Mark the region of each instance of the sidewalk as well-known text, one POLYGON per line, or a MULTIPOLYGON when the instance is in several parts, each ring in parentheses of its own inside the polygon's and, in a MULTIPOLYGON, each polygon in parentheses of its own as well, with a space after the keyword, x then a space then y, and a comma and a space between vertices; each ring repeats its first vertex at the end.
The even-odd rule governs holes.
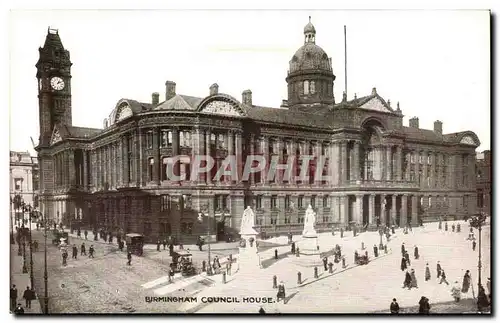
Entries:
MULTIPOLYGON (((18 296, 17 303, 21 303, 22 307, 24 308, 25 314, 41 314, 42 312, 39 298, 38 297, 39 292, 35 291, 37 295, 37 299, 31 301, 31 309, 25 308, 25 301, 22 297, 25 289, 30 285, 30 276, 29 272, 25 274, 22 273, 23 261, 23 256, 17 256, 18 249, 18 245, 10 245, 10 285, 9 289, 15 284, 18 291, 18 296)), ((29 247, 27 247, 26 251, 27 257, 27 261, 28 269, 29 271, 29 247)))

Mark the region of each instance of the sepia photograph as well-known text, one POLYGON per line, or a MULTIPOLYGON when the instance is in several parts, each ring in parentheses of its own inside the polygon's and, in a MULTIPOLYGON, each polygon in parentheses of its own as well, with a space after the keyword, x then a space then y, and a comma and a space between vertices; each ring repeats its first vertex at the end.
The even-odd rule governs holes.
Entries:
POLYGON ((17 9, 9 13, 9 236, 10 312, 15 315, 92 314, 334 314, 410 315, 461 314, 492 315, 491 191, 491 12, 487 10, 41 10, 17 9))

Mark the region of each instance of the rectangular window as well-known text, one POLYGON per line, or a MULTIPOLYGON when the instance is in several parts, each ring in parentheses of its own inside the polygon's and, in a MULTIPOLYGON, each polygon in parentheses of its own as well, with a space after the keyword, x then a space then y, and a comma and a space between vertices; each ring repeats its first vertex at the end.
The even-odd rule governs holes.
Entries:
POLYGON ((172 135, 172 131, 170 130, 161 130, 160 143, 160 148, 166 148, 171 146, 173 141, 172 135))
POLYGON ((288 142, 283 142, 282 153, 284 156, 288 155, 288 142))
POLYGON ((154 158, 149 158, 148 169, 148 179, 149 181, 153 181, 153 173, 154 167, 155 161, 154 163, 154 158))
POLYGON ((21 178, 16 178, 14 181, 15 185, 13 186, 15 186, 15 190, 18 191, 22 189, 22 185, 23 179, 21 178))
POLYGON ((261 195, 257 195, 256 198, 256 209, 261 209, 262 207, 262 197, 261 195))
POLYGON ((148 131, 146 134, 146 146, 148 149, 152 149, 153 147, 153 131, 148 131))
POLYGON ((274 154, 275 150, 274 149, 275 141, 273 140, 269 140, 269 153, 270 155, 274 154))
POLYGON ((321 149, 321 155, 323 156, 327 154, 327 146, 326 144, 322 144, 321 149))
POLYGON ((311 203, 312 208, 316 208, 316 195, 312 195, 310 201, 310 205, 311 203))
POLYGON ((287 209, 287 210, 291 208, 290 199, 290 195, 286 195, 285 198, 285 209, 287 209))
POLYGON ((304 197, 305 196, 302 195, 298 196, 298 208, 301 209, 303 208, 303 201, 304 197))
POLYGON ((324 196, 323 199, 323 208, 328 208, 329 206, 328 201, 329 203, 329 198, 328 196, 324 196))
POLYGON ((271 219, 271 223, 272 225, 276 225, 277 223, 277 217, 276 216, 272 216, 271 219))
POLYGON ((289 216, 288 216, 284 218, 284 223, 286 224, 290 224, 291 222, 291 220, 289 216))
POLYGON ((419 163, 422 164, 423 164, 423 155, 420 154, 419 157, 419 163))
POLYGON ((483 192, 482 190, 478 190, 477 195, 477 207, 482 208, 483 208, 484 204, 483 196, 484 198, 483 192))
POLYGON ((299 215, 298 219, 298 223, 304 223, 304 215, 299 215))
POLYGON ((161 198, 161 202, 160 211, 166 211, 171 209, 171 196, 169 195, 162 195, 161 198))
POLYGON ((271 209, 277 209, 278 207, 277 201, 278 197, 276 195, 272 195, 274 196, 271 196, 271 209))
POLYGON ((431 155, 428 155, 427 158, 427 164, 430 165, 431 163, 431 155))
POLYGON ((221 202, 222 210, 224 210, 228 209, 228 206, 229 202, 228 204, 229 195, 221 195, 221 202))
POLYGON ((323 223, 325 223, 329 222, 329 217, 328 216, 324 216, 322 217, 323 223))

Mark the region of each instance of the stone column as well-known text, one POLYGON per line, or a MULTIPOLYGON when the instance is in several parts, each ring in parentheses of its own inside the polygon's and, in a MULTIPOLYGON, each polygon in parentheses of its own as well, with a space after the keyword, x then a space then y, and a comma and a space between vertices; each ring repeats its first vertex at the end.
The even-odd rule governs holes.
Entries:
MULTIPOLYGON (((193 145, 193 156, 192 160, 194 161, 196 156, 201 156, 205 155, 206 144, 205 143, 205 136, 204 129, 200 128, 199 126, 195 126, 194 128, 193 145)), ((192 176, 192 183, 200 185, 201 184, 205 184, 206 178, 205 180, 206 177, 204 173, 198 173, 197 177, 192 176)))
POLYGON ((420 184, 420 177, 419 173, 420 159, 419 161, 420 152, 417 150, 415 150, 414 153, 414 161, 415 159, 414 168, 415 179, 418 185, 419 184, 420 184))
POLYGON ((74 158, 74 151, 75 150, 71 149, 67 151, 67 166, 69 178, 68 179, 68 187, 73 187, 76 183, 75 161, 74 158))
POLYGON ((400 181, 403 180, 402 173, 402 147, 398 145, 397 147, 396 145, 396 180, 400 181))
POLYGON ((144 147, 145 147, 144 140, 144 134, 141 129, 137 129, 136 137, 135 135, 134 140, 135 162, 135 175, 137 186, 144 186, 146 183, 146 178, 145 173, 147 176, 147 166, 145 162, 145 158, 144 147))
POLYGON ((372 225, 376 224, 375 219, 374 221, 375 215, 375 194, 370 194, 369 197, 369 224, 372 225))
MULTIPOLYGON (((435 172, 436 162, 437 164, 436 153, 434 152, 430 152, 431 157, 430 174, 430 187, 428 188, 435 188, 436 184, 435 172)), ((429 170, 428 171, 429 173, 429 170)))
POLYGON ((362 226, 363 222, 363 195, 361 194, 357 194, 356 197, 356 214, 353 220, 356 221, 357 224, 362 226))
MULTIPOLYGON (((178 128, 174 127, 172 130, 172 152, 173 156, 179 156, 180 154, 180 137, 179 132, 180 132, 178 128)), ((181 171, 180 173, 181 165, 180 161, 178 161, 174 166, 174 174, 178 176, 181 176, 181 171)), ((160 151, 158 151, 159 161, 158 169, 159 169, 159 180, 161 183, 161 177, 162 161, 160 157, 160 151)), ((178 184, 178 181, 174 181, 173 184, 178 184)))
POLYGON ((380 221, 381 225, 385 225, 386 223, 386 196, 385 194, 381 194, 380 196, 381 200, 380 206, 381 208, 380 217, 380 221))
POLYGON ((341 227, 345 227, 348 220, 348 197, 346 196, 341 196, 340 199, 340 219, 341 227))
POLYGON ((96 155, 97 157, 96 151, 95 149, 90 151, 90 160, 89 169, 91 176, 91 185, 92 191, 95 191, 97 188, 97 160, 96 155))
POLYGON ((394 226, 396 224, 397 214, 397 196, 398 195, 394 194, 392 196, 392 202, 391 217, 392 219, 390 224, 392 225, 394 222, 394 226))
POLYGON ((117 155, 117 143, 116 141, 111 143, 111 157, 112 155, 111 162, 111 187, 116 187, 117 185, 118 178, 117 161, 118 160, 117 155))
POLYGON ((418 210, 417 205, 418 207, 418 202, 417 195, 412 195, 412 209, 411 222, 413 226, 417 226, 418 224, 417 218, 418 216, 417 212, 418 210))
POLYGON ((428 151, 424 150, 423 152, 422 150, 423 160, 423 183, 421 183, 421 187, 428 188, 429 186, 429 182, 428 184, 427 177, 429 176, 428 167, 428 151))
POLYGON ((353 164, 352 162, 353 173, 352 171, 353 176, 352 180, 356 181, 360 180, 360 142, 358 141, 354 141, 353 152, 353 164))
POLYGON ((88 157, 88 151, 83 149, 82 148, 83 158, 83 183, 80 184, 82 184, 85 191, 87 191, 89 187, 89 173, 88 164, 89 166, 88 157))
POLYGON ((340 142, 341 152, 341 161, 339 169, 340 175, 340 185, 345 184, 347 184, 347 174, 349 170, 348 167, 348 157, 349 159, 348 150, 348 142, 346 141, 342 141, 340 142))
POLYGON ((317 140, 314 144, 315 163, 314 184, 315 186, 320 187, 322 184, 321 178, 323 174, 323 168, 321 168, 325 165, 322 165, 325 161, 321 159, 327 157, 322 155, 322 142, 317 140))
POLYGON ((386 172, 386 179, 387 181, 391 181, 393 179, 392 168, 392 160, 393 162, 392 155, 392 146, 387 146, 386 148, 385 146, 386 154, 386 168, 385 166, 386 172))
MULTIPOLYGON (((212 154, 211 145, 211 139, 212 135, 211 130, 209 127, 205 132, 205 154, 207 157, 207 159, 210 159, 212 154)), ((212 184, 212 174, 211 170, 207 170, 205 177, 207 186, 212 184)), ((216 165, 212 166, 215 167, 215 166, 216 165)))
MULTIPOLYGON (((227 139, 226 141, 227 145, 227 148, 228 156, 235 156, 234 147, 234 137, 233 132, 232 130, 228 130, 225 135, 227 139)), ((231 175, 224 177, 224 183, 228 185, 235 182, 235 180, 231 175)))
MULTIPOLYGON (((255 148, 256 139, 254 134, 251 134, 250 137, 250 156, 254 156, 256 155, 255 148)), ((251 185, 254 185, 255 183, 255 173, 250 173, 249 176, 249 180, 251 185)))
POLYGON ((405 172, 405 180, 408 181, 410 180, 410 176, 411 160, 411 151, 407 151, 405 154, 405 163, 406 167, 405 172))
POLYGON ((123 177, 122 182, 123 186, 128 186, 130 180, 129 175, 129 161, 128 144, 128 140, 127 136, 122 137, 122 139, 123 144, 122 147, 122 171, 123 177))
POLYGON ((402 203, 400 219, 400 227, 404 227, 407 225, 408 221, 407 222, 408 212, 408 196, 407 194, 403 194, 402 197, 402 203))
POLYGON ((242 134, 241 130, 236 130, 234 136, 235 134, 235 150, 236 158, 237 170, 237 174, 238 174, 236 183, 239 183, 242 179, 243 172, 245 160, 244 162, 243 157, 243 143, 242 134))
POLYGON ((262 172, 261 170, 261 182, 265 185, 269 184, 268 183, 267 175, 268 177, 269 154, 269 138, 265 136, 262 136, 261 141, 261 153, 264 158, 265 162, 265 166, 263 170, 262 172))
MULTIPOLYGON (((157 185, 160 185, 160 158, 159 139, 160 133, 159 129, 156 127, 152 129, 153 152, 154 168, 153 166, 152 178, 147 180, 149 181, 150 180, 157 185)), ((149 162, 147 166, 148 172, 149 170, 149 162)))
POLYGON ((297 143, 295 139, 291 138, 289 143, 289 147, 288 156, 293 159, 293 161, 289 183, 294 185, 296 182, 295 175, 296 177, 296 171, 295 171, 298 166, 298 162, 296 152, 297 147, 297 143))

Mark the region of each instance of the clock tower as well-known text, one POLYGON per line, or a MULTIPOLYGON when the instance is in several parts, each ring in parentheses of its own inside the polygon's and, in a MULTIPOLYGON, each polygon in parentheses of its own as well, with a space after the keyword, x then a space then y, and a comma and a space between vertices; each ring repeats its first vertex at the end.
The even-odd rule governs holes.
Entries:
POLYGON ((64 48, 57 30, 49 28, 43 47, 39 47, 39 58, 36 64, 37 71, 36 76, 38 80, 39 120, 40 131, 39 144, 40 148, 47 147, 50 145, 50 139, 55 125, 58 124, 72 126, 71 93, 71 64, 69 51, 64 48))

